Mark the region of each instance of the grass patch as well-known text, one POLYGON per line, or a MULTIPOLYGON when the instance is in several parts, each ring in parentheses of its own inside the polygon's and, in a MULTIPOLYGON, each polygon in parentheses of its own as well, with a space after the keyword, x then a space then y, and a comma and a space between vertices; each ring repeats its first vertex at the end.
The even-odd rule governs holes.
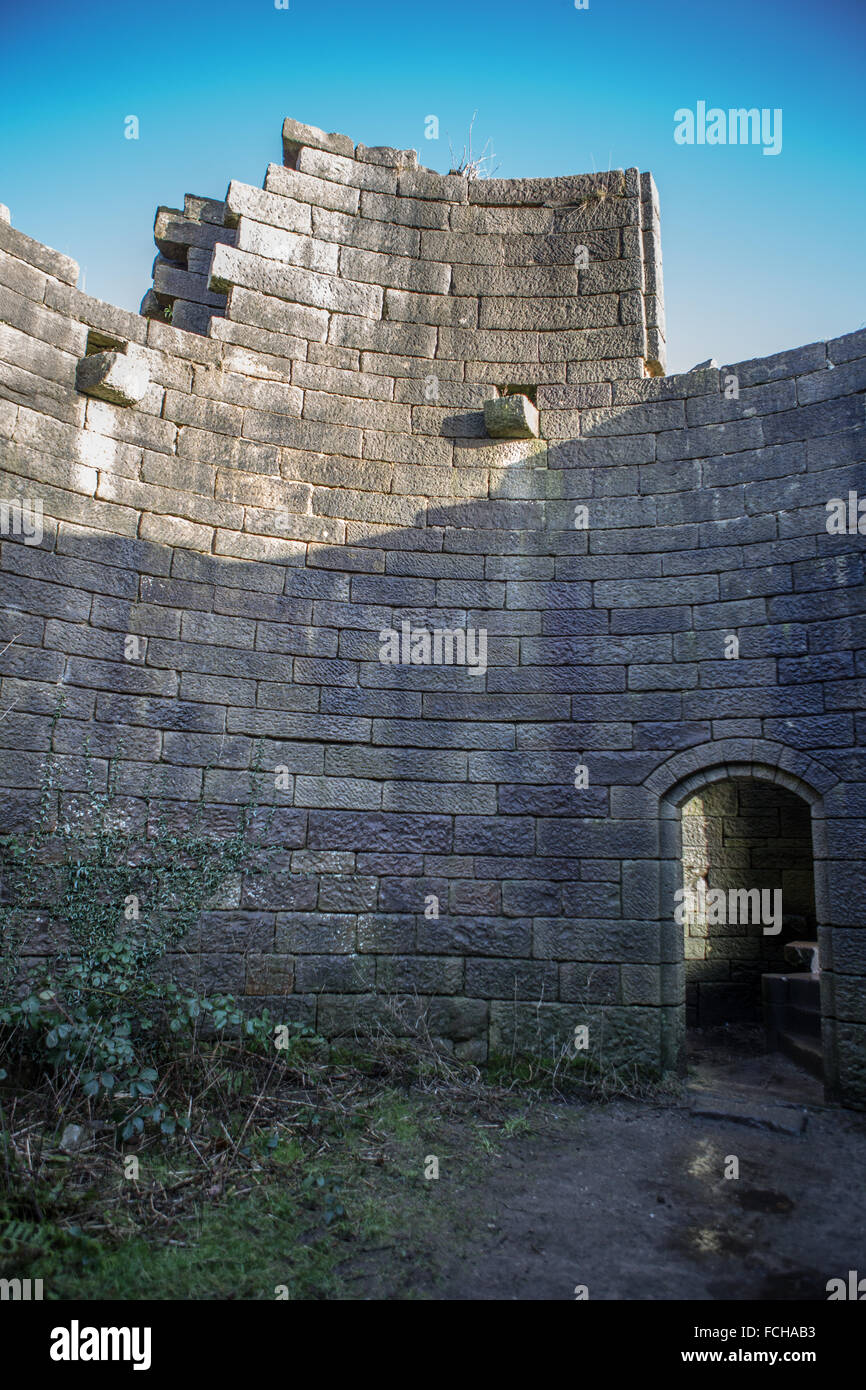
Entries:
MULTIPOLYGON (((311 1055, 249 1084, 185 1133, 146 1136, 136 1147, 120 1144, 115 1127, 89 1127, 85 1112, 77 1116, 85 1136, 79 1150, 68 1154, 59 1146, 64 1128, 47 1120, 45 1091, 3 1097, 7 1120, 2 1139, 6 1179, 0 1210, 0 1271, 4 1277, 42 1278, 45 1299, 350 1299, 435 1296, 445 1263, 466 1230, 466 1193, 509 1141, 531 1130, 535 1093, 512 1077, 482 1076, 478 1069, 406 1044, 378 1042, 372 1048, 310 1048, 311 1055), (431 1157, 438 1162, 439 1178, 425 1177, 431 1157)), ((202 1096, 195 1096, 191 1112, 206 1115, 202 1096)))

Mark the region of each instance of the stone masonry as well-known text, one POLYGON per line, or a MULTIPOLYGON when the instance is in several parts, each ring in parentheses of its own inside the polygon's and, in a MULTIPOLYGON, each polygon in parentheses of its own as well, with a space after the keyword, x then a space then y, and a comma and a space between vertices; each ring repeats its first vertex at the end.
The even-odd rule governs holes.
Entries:
POLYGON ((481 1060, 491 1048, 563 1046, 582 1024, 601 1059, 672 1069, 681 1060, 686 1008, 684 929, 674 921, 673 892, 683 882, 681 807, 715 784, 784 789, 810 817, 824 1046, 828 1091, 852 1105, 866 1105, 866 955, 861 886, 866 830, 866 748, 863 551, 855 493, 863 492, 865 332, 738 364, 666 377, 658 201, 651 176, 635 170, 552 179, 476 180, 419 169, 414 152, 364 146, 287 120, 282 164, 269 166, 262 189, 231 182, 224 200, 194 196, 157 212, 155 277, 137 316, 78 292, 78 265, 0 220, 0 648, 0 737, 5 777, 2 830, 29 822, 52 737, 65 801, 82 796, 84 738, 131 807, 182 815, 203 793, 213 827, 231 829, 254 763, 280 770, 271 871, 230 883, 176 967, 335 1036, 378 1021, 409 1028, 416 1012, 461 1055, 481 1060), (490 437, 484 403, 512 392, 537 407, 538 437, 490 437), (486 634, 484 662, 431 661, 422 634, 445 631, 452 643, 486 634), (854 524, 835 534, 826 525, 830 500, 843 499, 854 524), (17 523, 36 504, 45 518, 39 541, 17 523), (398 659, 382 659, 386 632, 400 635, 398 659), (138 658, 124 656, 129 634, 140 637, 138 658), (67 704, 51 734, 59 686, 67 704))

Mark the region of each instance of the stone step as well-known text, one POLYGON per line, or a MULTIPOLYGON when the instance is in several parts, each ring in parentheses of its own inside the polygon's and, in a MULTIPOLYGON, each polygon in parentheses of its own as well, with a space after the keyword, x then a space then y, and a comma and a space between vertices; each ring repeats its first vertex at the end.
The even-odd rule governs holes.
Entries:
POLYGON ((762 1129, 794 1135, 802 1134, 806 1128, 808 1117, 805 1107, 762 1097, 735 1094, 727 1090, 718 1090, 692 1083, 688 1089, 688 1102, 691 1113, 696 1118, 731 1122, 762 1129))
POLYGON ((786 960, 816 975, 820 973, 820 957, 818 941, 795 940, 787 943, 784 948, 784 956, 786 960))
POLYGON ((783 1013, 774 1020, 777 1033, 791 1033, 813 1038, 821 1038, 821 1012, 794 1006, 788 1006, 783 1013))
POLYGON ((787 1031, 777 1033, 778 1048, 793 1061, 802 1066, 813 1075, 822 1080, 824 1075, 823 1050, 819 1034, 817 1038, 801 1032, 787 1031))
POLYGON ((762 997, 765 1013, 781 1014, 790 1009, 795 1009, 804 1013, 812 1013, 820 1018, 820 981, 818 976, 802 974, 762 976, 762 997))

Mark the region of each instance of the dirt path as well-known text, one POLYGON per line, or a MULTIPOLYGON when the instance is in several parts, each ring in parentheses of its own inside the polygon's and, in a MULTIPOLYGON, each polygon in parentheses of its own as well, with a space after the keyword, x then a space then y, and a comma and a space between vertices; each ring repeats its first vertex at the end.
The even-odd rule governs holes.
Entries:
POLYGON ((484 1180, 450 1192, 457 1217, 444 1245, 392 1285, 394 1296, 404 1296, 407 1283, 416 1296, 453 1299, 574 1299, 576 1285, 587 1285, 590 1299, 737 1299, 826 1300, 826 1281, 856 1269, 866 1276, 866 1116, 823 1106, 820 1086, 779 1055, 744 1060, 718 1055, 694 1059, 687 1095, 667 1106, 619 1101, 605 1106, 549 1105, 536 1112, 532 1133, 499 1143, 484 1180), (739 1160, 739 1178, 724 1178, 729 1155, 739 1160))

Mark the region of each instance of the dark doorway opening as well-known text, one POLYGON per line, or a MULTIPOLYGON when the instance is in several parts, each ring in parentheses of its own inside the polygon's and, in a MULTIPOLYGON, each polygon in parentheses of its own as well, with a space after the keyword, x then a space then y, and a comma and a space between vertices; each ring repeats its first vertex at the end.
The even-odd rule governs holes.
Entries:
POLYGON ((690 1054, 713 1047, 748 1056, 779 1051, 818 1078, 823 1074, 820 1005, 820 983, 810 806, 802 797, 778 784, 747 777, 733 777, 712 783, 690 797, 682 806, 683 912, 687 1028, 690 1054))

